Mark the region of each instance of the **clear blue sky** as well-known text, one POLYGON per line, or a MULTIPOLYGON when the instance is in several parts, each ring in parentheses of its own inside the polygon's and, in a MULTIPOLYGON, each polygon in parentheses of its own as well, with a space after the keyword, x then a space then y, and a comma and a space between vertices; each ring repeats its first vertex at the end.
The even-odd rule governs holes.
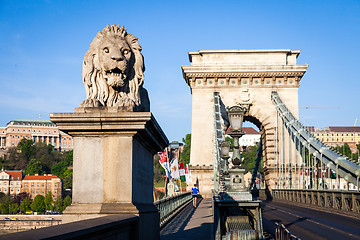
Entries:
POLYGON ((359 95, 360 91, 359 63, 360 49, 360 1, 310 1, 306 0, 298 1, 163 1, 51 1, 12 1, 0 0, 0 126, 5 126, 7 122, 17 118, 38 118, 40 113, 43 119, 49 119, 49 112, 72 112, 86 97, 81 77, 82 59, 95 35, 108 24, 117 24, 124 25, 130 33, 139 38, 146 64, 145 87, 149 92, 152 111, 170 140, 180 140, 187 133, 191 133, 191 93, 182 76, 181 65, 190 65, 187 51, 222 49, 283 49, 302 50, 297 63, 311 65, 303 78, 299 90, 299 105, 329 107, 317 109, 300 109, 300 120, 306 125, 321 127, 338 125, 351 126, 360 115, 359 95))

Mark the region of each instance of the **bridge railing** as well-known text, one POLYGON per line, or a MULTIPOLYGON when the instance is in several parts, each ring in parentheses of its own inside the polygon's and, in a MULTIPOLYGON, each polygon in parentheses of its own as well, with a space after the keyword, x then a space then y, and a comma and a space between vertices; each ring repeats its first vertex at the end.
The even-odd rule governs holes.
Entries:
POLYGON ((186 192, 184 193, 180 193, 154 202, 154 204, 158 209, 160 213, 160 227, 164 225, 167 222, 184 207, 186 206, 186 204, 190 202, 192 198, 191 192, 186 192))
POLYGON ((273 189, 273 198, 276 199, 289 201, 301 203, 305 204, 309 204, 321 207, 336 209, 347 211, 349 212, 360 213, 360 192, 352 191, 343 191, 321 190, 316 190, 294 189, 273 189))
POLYGON ((275 240, 299 240, 301 239, 297 237, 291 233, 290 232, 283 224, 278 224, 280 223, 275 222, 275 240))

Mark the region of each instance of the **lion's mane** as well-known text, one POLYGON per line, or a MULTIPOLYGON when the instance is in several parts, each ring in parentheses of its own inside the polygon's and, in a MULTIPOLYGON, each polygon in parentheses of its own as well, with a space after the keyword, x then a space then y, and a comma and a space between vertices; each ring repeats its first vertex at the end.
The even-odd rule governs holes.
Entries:
POLYGON ((86 53, 83 60, 83 70, 82 75, 86 93, 86 100, 79 106, 84 107, 93 107, 106 106, 111 107, 116 106, 131 109, 138 108, 141 104, 141 92, 146 90, 142 88, 144 77, 144 73, 145 69, 143 57, 141 53, 142 48, 138 42, 138 39, 131 34, 127 34, 126 30, 123 26, 117 25, 107 26, 102 30, 104 31, 98 33, 90 45, 89 49, 86 53), (100 44, 112 35, 121 36, 128 44, 133 54, 130 64, 130 69, 124 85, 120 89, 116 89, 109 85, 102 73, 100 64, 99 56, 100 44))

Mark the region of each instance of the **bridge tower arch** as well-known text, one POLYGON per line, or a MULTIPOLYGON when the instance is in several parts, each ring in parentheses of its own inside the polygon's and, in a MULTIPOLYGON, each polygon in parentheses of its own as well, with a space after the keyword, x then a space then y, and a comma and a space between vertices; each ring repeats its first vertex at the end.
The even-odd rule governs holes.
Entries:
POLYGON ((274 50, 207 50, 188 53, 191 66, 182 66, 183 77, 191 89, 192 97, 192 129, 190 167, 193 180, 198 181, 201 194, 210 197, 213 186, 214 146, 214 107, 213 96, 214 92, 218 92, 222 101, 225 106, 241 105, 248 108, 245 118, 259 127, 263 141, 263 152, 265 179, 267 185, 270 189, 274 188, 277 182, 274 174, 276 159, 279 155, 279 144, 283 144, 282 149, 290 149, 289 142, 283 139, 289 138, 287 131, 281 131, 279 127, 276 110, 271 100, 271 91, 277 91, 283 101, 295 117, 298 117, 298 89, 300 80, 305 73, 308 65, 300 65, 295 62, 301 51, 285 49, 278 49, 274 50))

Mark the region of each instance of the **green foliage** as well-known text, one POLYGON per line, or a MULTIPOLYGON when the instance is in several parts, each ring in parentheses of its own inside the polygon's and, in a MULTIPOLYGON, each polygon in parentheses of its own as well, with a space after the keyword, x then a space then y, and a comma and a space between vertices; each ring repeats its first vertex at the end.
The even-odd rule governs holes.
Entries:
POLYGON ((53 210, 57 212, 62 212, 65 208, 64 204, 64 200, 60 197, 58 197, 55 201, 54 205, 53 210))
POLYGON ((53 210, 53 197, 51 191, 49 191, 45 196, 44 201, 46 208, 46 210, 53 210))
POLYGON ((68 206, 70 206, 72 202, 72 200, 70 196, 66 196, 64 200, 64 204, 65 208, 68 206))
POLYGON ((26 169, 25 174, 28 175, 33 175, 38 174, 40 175, 44 173, 43 168, 43 164, 42 166, 41 161, 38 160, 34 158, 32 159, 31 159, 26 169))
POLYGON ((229 141, 230 143, 230 152, 232 152, 234 147, 234 139, 230 137, 226 137, 225 140, 225 141, 229 141))
POLYGON ((185 166, 187 163, 188 165, 190 161, 191 143, 191 134, 187 134, 182 140, 184 144, 183 149, 183 150, 180 154, 180 161, 178 162, 184 162, 185 166))
POLYGON ((30 206, 32 211, 37 212, 44 212, 45 210, 45 197, 41 195, 36 195, 36 196, 30 206))
POLYGON ((19 210, 19 204, 17 203, 12 203, 10 209, 10 214, 13 214, 18 212, 19 210))
MULTIPOLYGON (((257 152, 258 146, 258 145, 254 146, 250 146, 245 149, 247 150, 241 153, 242 158, 244 158, 244 162, 242 164, 243 167, 245 168, 246 172, 250 172, 252 173, 253 168, 255 164, 255 160, 257 152)), ((263 160, 260 161, 258 172, 261 173, 263 172, 263 160)))
POLYGON ((71 188, 72 188, 73 174, 73 170, 71 169, 67 169, 63 174, 63 187, 64 189, 71 188))
POLYGON ((31 210, 31 206, 30 208, 31 203, 29 199, 27 198, 23 200, 22 199, 20 206, 20 208, 21 212, 25 212, 24 213, 30 210, 31 210))
POLYGON ((34 153, 35 149, 34 142, 32 140, 28 140, 24 138, 22 139, 21 139, 17 146, 17 147, 21 152, 23 157, 28 161, 32 158, 34 157, 34 153))
POLYGON ((4 196, 3 194, 0 200, 0 210, 2 214, 9 214, 9 213, 11 209, 12 200, 10 196, 4 194, 4 196))

